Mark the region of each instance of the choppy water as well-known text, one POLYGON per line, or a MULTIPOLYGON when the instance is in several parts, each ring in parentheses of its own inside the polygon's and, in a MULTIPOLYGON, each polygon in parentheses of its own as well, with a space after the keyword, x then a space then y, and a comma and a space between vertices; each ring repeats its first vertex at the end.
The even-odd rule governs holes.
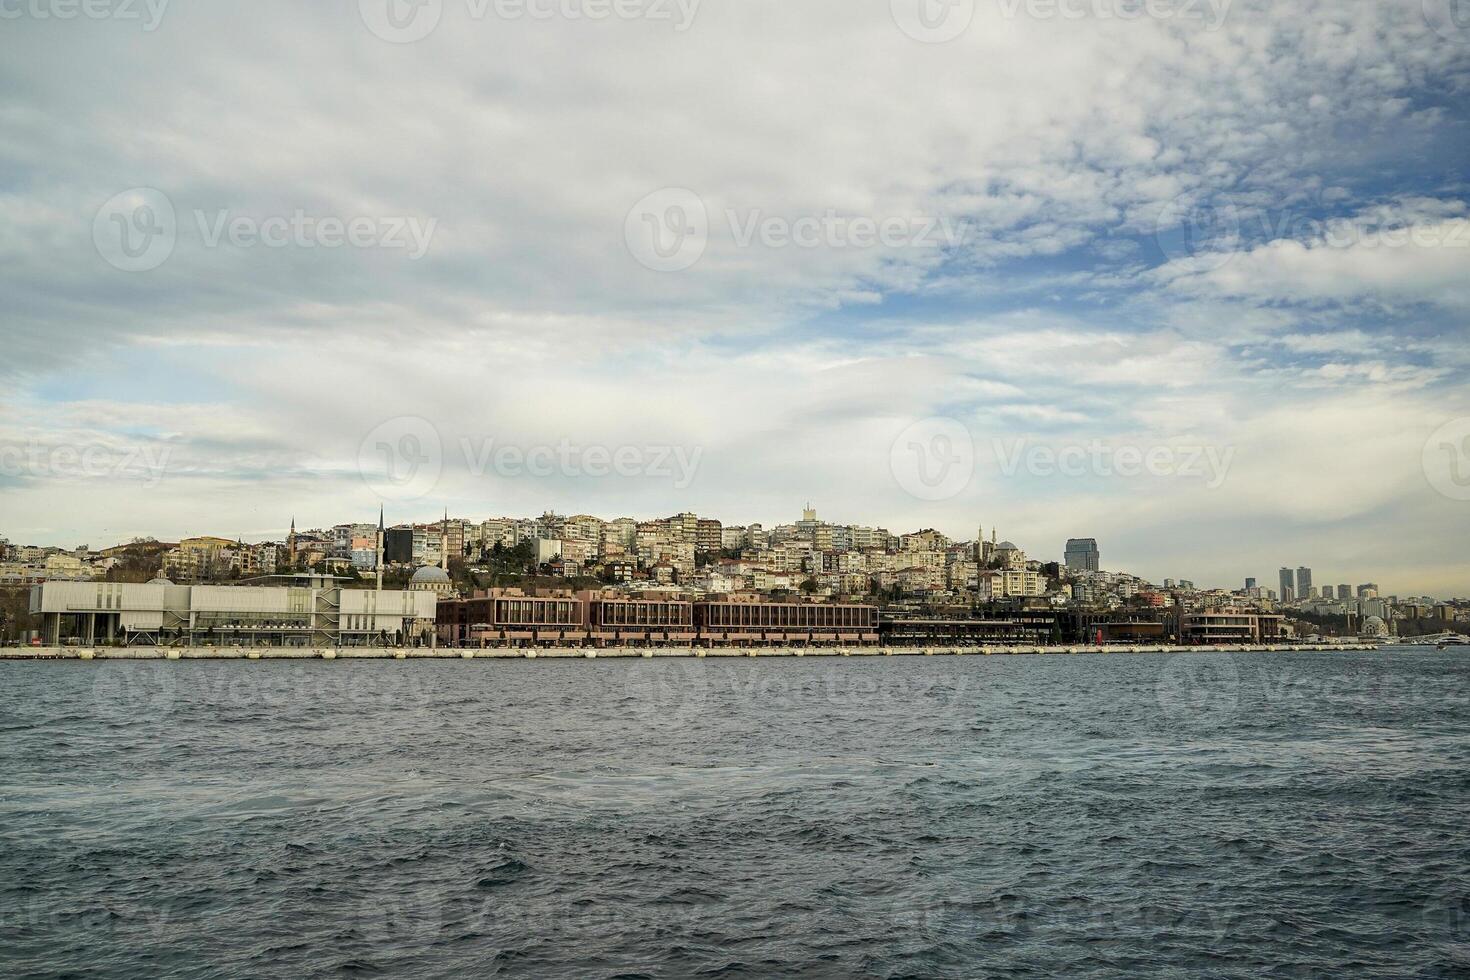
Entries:
POLYGON ((1470 969, 1470 654, 1432 651, 1329 654, 696 661, 497 662, 4 663, 0 671, 0 972, 6 977, 591 976, 1465 976, 1470 969))

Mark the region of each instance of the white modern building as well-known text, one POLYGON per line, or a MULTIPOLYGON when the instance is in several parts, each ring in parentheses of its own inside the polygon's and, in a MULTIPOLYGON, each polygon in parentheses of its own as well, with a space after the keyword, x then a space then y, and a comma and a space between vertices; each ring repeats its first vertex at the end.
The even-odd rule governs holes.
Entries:
POLYGON ((31 588, 30 611, 42 617, 42 639, 45 644, 217 646, 251 645, 332 647, 428 645, 433 637, 438 597, 434 590, 390 591, 341 588, 328 576, 276 576, 280 583, 254 586, 176 585, 161 577, 145 584, 49 581, 31 588))

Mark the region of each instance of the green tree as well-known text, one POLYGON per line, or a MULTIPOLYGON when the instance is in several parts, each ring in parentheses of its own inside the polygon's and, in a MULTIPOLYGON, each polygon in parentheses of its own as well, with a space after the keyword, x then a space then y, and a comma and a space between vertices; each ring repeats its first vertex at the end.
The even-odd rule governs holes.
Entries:
POLYGON ((30 588, 0 588, 0 641, 9 642, 19 641, 24 633, 40 628, 40 618, 29 613, 30 588))

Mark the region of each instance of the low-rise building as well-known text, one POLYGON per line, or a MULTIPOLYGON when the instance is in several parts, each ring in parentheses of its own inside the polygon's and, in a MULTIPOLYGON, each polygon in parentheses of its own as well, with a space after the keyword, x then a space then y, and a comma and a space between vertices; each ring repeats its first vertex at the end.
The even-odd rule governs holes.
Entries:
POLYGON ((1044 595, 1046 591, 1046 579, 1037 572, 1029 569, 1003 568, 991 578, 991 595, 995 598, 1031 597, 1044 595))
POLYGON ((1270 642, 1279 638, 1284 617, 1241 609, 1211 609, 1198 611, 1180 612, 1178 620, 1178 640, 1185 644, 1221 644, 1270 642))
POLYGON ((281 584, 213 586, 175 584, 163 577, 144 584, 100 582, 49 582, 31 588, 30 613, 42 616, 42 636, 46 643, 212 646, 216 645, 339 646, 404 645, 427 641, 432 634, 437 596, 433 591, 384 591, 344 589, 328 576, 281 576, 281 584))

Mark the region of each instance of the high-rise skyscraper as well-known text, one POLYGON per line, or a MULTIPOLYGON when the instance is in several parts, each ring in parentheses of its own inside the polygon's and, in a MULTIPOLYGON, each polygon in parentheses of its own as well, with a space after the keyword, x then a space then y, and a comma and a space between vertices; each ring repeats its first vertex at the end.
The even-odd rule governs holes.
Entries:
POLYGON ((1348 584, 1339 584, 1337 587, 1337 598, 1340 600, 1345 600, 1353 597, 1352 587, 1348 584))
POLYGON ((1310 568, 1302 566, 1297 568, 1296 573, 1296 595, 1303 598, 1309 598, 1313 596, 1312 587, 1312 573, 1310 568))
POLYGON ((1065 557, 1066 568, 1079 571, 1098 571, 1100 567, 1100 553, 1095 539, 1069 539, 1066 544, 1065 557))
POLYGON ((1257 588, 1257 579, 1253 577, 1247 577, 1245 580, 1245 588, 1247 591, 1252 590, 1257 588))
POLYGON ((1279 570, 1279 581, 1281 597, 1281 601, 1291 601, 1295 595, 1295 578, 1292 569, 1284 567, 1279 570))

